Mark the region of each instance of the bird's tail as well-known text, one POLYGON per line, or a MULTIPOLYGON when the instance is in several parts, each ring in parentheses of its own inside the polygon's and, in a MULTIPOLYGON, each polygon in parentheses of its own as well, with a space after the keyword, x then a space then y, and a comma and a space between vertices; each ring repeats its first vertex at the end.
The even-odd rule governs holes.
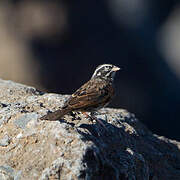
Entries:
POLYGON ((49 113, 46 115, 41 117, 40 119, 43 120, 48 120, 53 121, 58 120, 66 114, 72 111, 72 110, 68 108, 63 108, 65 109, 61 109, 51 113, 49 113))

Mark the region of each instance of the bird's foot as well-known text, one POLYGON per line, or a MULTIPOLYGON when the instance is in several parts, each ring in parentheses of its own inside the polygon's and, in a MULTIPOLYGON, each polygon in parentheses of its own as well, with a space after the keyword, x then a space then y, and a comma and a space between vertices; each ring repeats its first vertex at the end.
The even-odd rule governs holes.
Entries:
POLYGON ((95 121, 94 120, 100 124, 107 130, 108 130, 102 121, 95 116, 95 115, 99 114, 95 112, 92 113, 91 111, 91 115, 87 115, 89 114, 87 112, 83 112, 83 113, 86 117, 90 119, 91 122, 95 121))

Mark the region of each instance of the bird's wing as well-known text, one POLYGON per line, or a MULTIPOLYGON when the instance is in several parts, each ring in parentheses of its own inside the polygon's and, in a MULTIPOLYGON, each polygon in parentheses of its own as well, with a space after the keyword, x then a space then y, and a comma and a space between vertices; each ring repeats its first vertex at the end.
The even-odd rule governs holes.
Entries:
POLYGON ((111 98, 114 93, 112 86, 103 81, 101 81, 95 82, 97 81, 92 79, 86 83, 82 86, 74 93, 72 95, 68 100, 66 103, 66 106, 70 107, 75 110, 76 109, 86 108, 91 107, 97 107, 105 104, 110 101, 111 98))

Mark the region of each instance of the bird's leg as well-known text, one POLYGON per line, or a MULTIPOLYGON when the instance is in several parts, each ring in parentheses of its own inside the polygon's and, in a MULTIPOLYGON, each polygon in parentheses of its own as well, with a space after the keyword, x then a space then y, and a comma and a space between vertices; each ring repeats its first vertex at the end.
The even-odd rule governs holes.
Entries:
POLYGON ((93 118, 90 116, 89 116, 87 112, 82 112, 82 114, 83 114, 93 122, 93 118))
POLYGON ((91 120, 91 121, 96 120, 96 122, 98 122, 107 130, 108 130, 101 120, 99 119, 95 116, 97 113, 98 112, 91 112, 90 116, 89 114, 88 116, 87 112, 82 112, 85 116, 91 120))
POLYGON ((101 120, 96 117, 95 115, 99 114, 96 112, 91 112, 91 118, 96 120, 98 122, 107 130, 108 130, 101 120))

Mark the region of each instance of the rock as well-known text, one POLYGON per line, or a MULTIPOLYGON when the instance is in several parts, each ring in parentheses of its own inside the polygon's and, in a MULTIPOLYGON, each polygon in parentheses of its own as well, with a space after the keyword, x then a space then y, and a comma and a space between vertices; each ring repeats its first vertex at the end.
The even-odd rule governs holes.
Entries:
POLYGON ((70 96, 43 93, 33 88, 9 81, 0 80, 0 141, 4 141, 0 147, 0 179, 14 179, 18 180, 31 179, 38 179, 42 180, 55 179, 69 180, 82 179, 98 179, 145 180, 154 179, 163 180, 175 180, 180 179, 180 143, 151 133, 141 122, 137 120, 133 114, 121 109, 104 108, 99 111, 97 117, 104 124, 105 128, 99 123, 90 121, 80 113, 67 115, 62 119, 58 121, 43 121, 38 119, 49 111, 54 111, 61 107, 65 100, 70 96))
POLYGON ((13 175, 14 171, 11 167, 5 166, 0 166, 0 179, 3 180, 13 180, 13 175))
POLYGON ((7 134, 1 139, 0 140, 0 146, 8 146, 10 142, 10 138, 7 134))
POLYGON ((38 113, 25 113, 27 114, 23 114, 20 118, 16 119, 14 123, 16 126, 21 128, 24 129, 30 120, 31 121, 33 119, 37 120, 38 115, 36 114, 38 113))
POLYGON ((21 171, 17 172, 12 168, 10 166, 4 165, 5 166, 0 166, 0 180, 19 180, 21 172, 19 172, 21 171))

